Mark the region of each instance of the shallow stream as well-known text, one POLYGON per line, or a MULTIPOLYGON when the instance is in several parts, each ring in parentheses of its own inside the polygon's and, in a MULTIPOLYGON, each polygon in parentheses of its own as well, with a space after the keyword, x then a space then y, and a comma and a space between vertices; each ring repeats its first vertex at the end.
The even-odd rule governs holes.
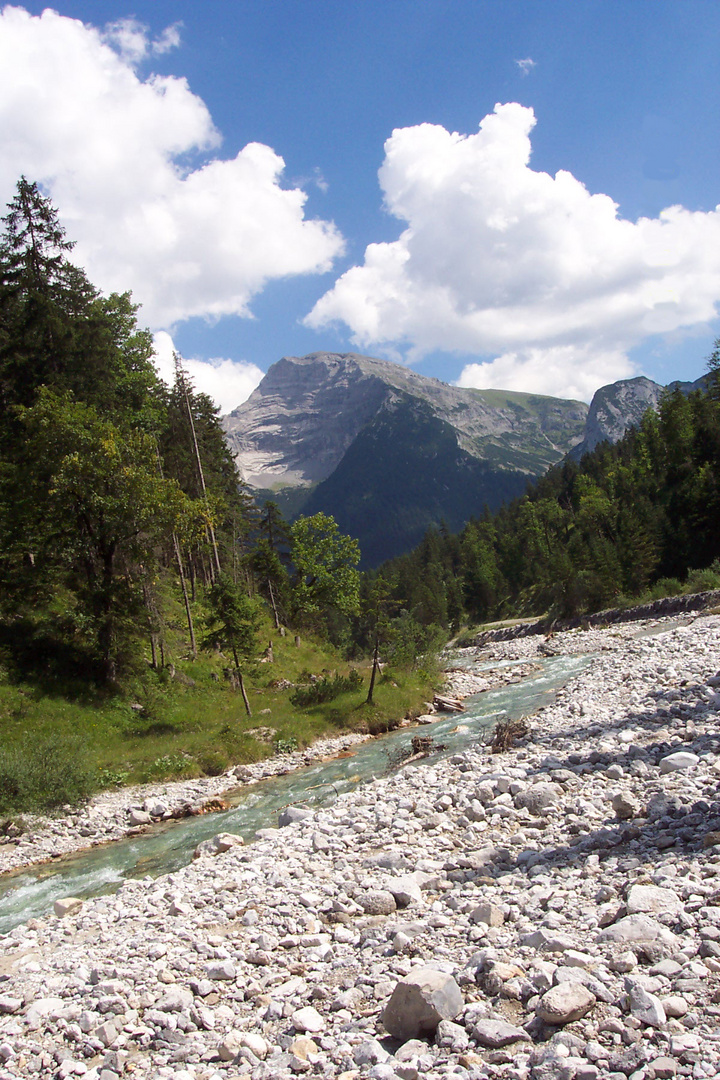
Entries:
MULTIPOLYGON (((70 896, 86 897, 114 891, 125 878, 156 877, 189 864, 196 844, 220 832, 234 832, 251 841, 258 829, 276 826, 278 812, 288 804, 321 805, 334 802, 340 794, 393 770, 417 733, 431 736, 436 744, 444 744, 444 749, 428 760, 434 761, 486 740, 498 720, 530 715, 552 701, 555 692, 590 662, 589 656, 555 656, 541 661, 539 671, 519 682, 465 699, 465 713, 447 715, 424 728, 402 729, 358 745, 346 756, 336 757, 281 776, 236 789, 228 798, 234 808, 220 813, 169 822, 143 834, 0 877, 0 933, 6 933, 16 925, 49 912, 55 899, 70 896)), ((478 672, 498 664, 474 665, 464 657, 455 663, 478 672)))

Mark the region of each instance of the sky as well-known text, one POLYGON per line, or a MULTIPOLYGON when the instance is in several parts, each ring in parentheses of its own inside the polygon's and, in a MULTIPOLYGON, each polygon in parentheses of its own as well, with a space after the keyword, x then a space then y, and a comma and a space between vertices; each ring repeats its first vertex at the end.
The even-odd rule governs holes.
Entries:
POLYGON ((663 384, 700 377, 720 328, 720 10, 714 0, 186 0, 71 0, 0 5, 0 206, 10 201, 20 174, 37 182, 54 203, 74 248, 72 257, 103 292, 132 290, 142 324, 154 330, 160 371, 169 375, 173 350, 179 351, 198 389, 210 393, 224 414, 245 400, 270 365, 284 355, 354 351, 409 364, 420 373, 469 387, 493 387, 588 400, 600 385, 643 374, 663 384))

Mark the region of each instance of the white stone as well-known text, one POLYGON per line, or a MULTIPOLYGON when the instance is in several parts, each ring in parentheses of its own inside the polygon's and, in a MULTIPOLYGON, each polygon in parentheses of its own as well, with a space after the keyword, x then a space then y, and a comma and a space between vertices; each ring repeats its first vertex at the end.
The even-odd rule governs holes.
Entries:
POLYGON ((81 898, 73 897, 67 897, 55 901, 53 907, 54 913, 59 919, 79 912, 82 907, 84 902, 81 898))
POLYGON ((666 913, 675 914, 683 910, 682 902, 673 890, 656 886, 638 884, 632 886, 628 891, 626 906, 629 915, 644 913, 657 914, 666 913))
POLYGON ((296 1030, 312 1034, 322 1032, 326 1026, 326 1022, 314 1007, 307 1006, 293 1012, 291 1016, 291 1021, 296 1030))
POLYGON ((536 1008, 536 1013, 541 1019, 550 1024, 561 1025, 580 1019, 588 1013, 596 1003, 596 997, 582 983, 564 982, 548 990, 541 998, 536 1008))
POLYGON ((434 1034, 441 1019, 454 1020, 463 1007, 462 993, 451 975, 431 967, 420 967, 414 969, 396 984, 382 1017, 386 1030, 395 1037, 404 1040, 434 1034))
POLYGON ((679 751, 662 758, 659 763, 660 773, 665 774, 690 768, 698 764, 701 759, 696 755, 687 751, 679 751))

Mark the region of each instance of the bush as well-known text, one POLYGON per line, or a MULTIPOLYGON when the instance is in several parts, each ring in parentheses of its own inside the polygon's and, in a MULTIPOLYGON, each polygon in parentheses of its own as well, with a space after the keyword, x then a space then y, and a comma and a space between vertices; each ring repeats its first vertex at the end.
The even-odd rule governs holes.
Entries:
POLYGON ((81 744, 76 741, 62 741, 54 738, 39 742, 26 737, 20 744, 3 749, 0 753, 0 813, 21 810, 32 811, 48 811, 65 804, 75 804, 84 800, 91 794, 95 786, 93 774, 87 764, 81 744))
POLYGON ((227 754, 222 751, 216 750, 207 750, 198 756, 198 764, 204 775, 211 776, 218 776, 228 769, 230 762, 227 754))
POLYGON ((364 679, 353 668, 347 676, 337 674, 332 678, 324 677, 306 687, 297 687, 290 697, 290 702, 295 706, 301 708, 324 703, 333 700, 342 694, 348 692, 355 692, 361 688, 364 679))
POLYGON ((716 559, 708 568, 691 571, 688 577, 687 587, 692 592, 700 592, 720 589, 720 560, 716 559))

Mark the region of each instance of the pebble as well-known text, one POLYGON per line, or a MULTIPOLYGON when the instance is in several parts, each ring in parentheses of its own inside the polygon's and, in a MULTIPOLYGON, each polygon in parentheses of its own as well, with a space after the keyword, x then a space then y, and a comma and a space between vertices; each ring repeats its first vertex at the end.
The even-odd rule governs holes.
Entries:
MULTIPOLYGON (((0 941, 0 1079, 85 1077, 91 1080, 290 1080, 297 1076, 366 1080, 653 1080, 683 1076, 703 1080, 720 1075, 720 806, 719 700, 720 617, 702 615, 683 624, 633 624, 554 635, 553 652, 588 654, 587 666, 529 721, 530 734, 512 750, 495 756, 480 742, 444 759, 432 757, 358 788, 326 808, 303 811, 277 829, 271 821, 252 844, 218 845, 176 873, 124 882, 117 892, 18 926, 0 941), (408 1027, 395 1027, 394 1015, 410 997, 408 1027), (684 754, 680 769, 662 763, 684 754)), ((115 794, 49 827, 47 844, 76 843, 123 833, 132 809, 161 821, 184 799, 200 803, 229 778, 115 794)), ((446 692, 461 695, 495 663, 518 671, 541 660, 543 637, 495 643, 462 656, 471 671, 452 675, 446 692)), ((43 854, 43 825, 34 840, 0 846, 1 867, 43 854)), ((233 778, 244 783, 259 779, 266 762, 233 778)))

